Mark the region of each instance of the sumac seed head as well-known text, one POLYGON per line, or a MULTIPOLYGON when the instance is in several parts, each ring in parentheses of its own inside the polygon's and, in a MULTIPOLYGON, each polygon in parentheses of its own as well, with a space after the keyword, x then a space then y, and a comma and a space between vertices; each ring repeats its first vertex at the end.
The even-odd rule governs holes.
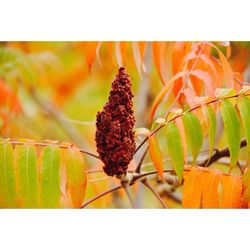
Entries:
POLYGON ((95 137, 97 149, 100 159, 103 161, 104 165, 103 169, 107 175, 112 176, 121 177, 122 175, 126 175, 128 166, 133 157, 135 150, 135 137, 133 129, 135 123, 135 119, 133 109, 133 104, 132 100, 133 96, 131 89, 131 83, 130 78, 124 67, 120 67, 115 79, 112 84, 111 90, 109 94, 109 98, 102 111, 97 113, 96 128, 96 135, 95 137))

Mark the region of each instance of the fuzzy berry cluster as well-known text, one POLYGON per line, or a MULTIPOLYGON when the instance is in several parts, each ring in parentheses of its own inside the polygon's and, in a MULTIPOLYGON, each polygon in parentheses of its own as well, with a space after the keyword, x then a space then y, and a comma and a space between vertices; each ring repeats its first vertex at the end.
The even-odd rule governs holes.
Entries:
POLYGON ((112 84, 112 88, 110 92, 108 101, 105 105, 102 112, 97 112, 96 131, 96 137, 95 137, 97 149, 100 158, 105 165, 103 169, 107 175, 119 177, 127 173, 128 164, 132 160, 135 150, 135 136, 133 130, 135 119, 133 111, 133 104, 132 99, 133 95, 131 89, 131 82, 129 76, 126 72, 125 68, 121 67, 112 84))

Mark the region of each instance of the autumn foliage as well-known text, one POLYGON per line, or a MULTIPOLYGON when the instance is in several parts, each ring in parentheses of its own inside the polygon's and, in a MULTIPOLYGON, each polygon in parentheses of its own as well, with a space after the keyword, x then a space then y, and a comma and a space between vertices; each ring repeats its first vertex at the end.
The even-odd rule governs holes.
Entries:
POLYGON ((250 47, 248 42, 171 42, 155 41, 111 42, 90 41, 86 42, 8 42, 0 44, 0 130, 2 139, 0 145, 0 207, 27 207, 58 208, 63 207, 82 208, 89 207, 98 208, 121 207, 210 208, 248 208, 250 204, 250 170, 249 166, 250 146, 250 102, 249 71, 250 47))

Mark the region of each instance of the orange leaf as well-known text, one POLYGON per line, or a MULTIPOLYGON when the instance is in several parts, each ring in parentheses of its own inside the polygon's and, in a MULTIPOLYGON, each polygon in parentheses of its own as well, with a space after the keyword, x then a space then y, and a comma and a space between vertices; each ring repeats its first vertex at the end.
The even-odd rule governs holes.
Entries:
POLYGON ((142 63, 142 58, 141 56, 138 42, 132 42, 132 46, 133 56, 137 70, 140 77, 141 77, 142 63))
POLYGON ((9 86, 5 84, 4 79, 3 81, 0 77, 0 107, 1 109, 3 105, 5 109, 6 107, 9 111, 14 112, 17 114, 23 113, 22 112, 22 107, 17 95, 16 94, 9 86))
POLYGON ((84 160, 78 148, 74 147, 67 149, 65 166, 66 170, 67 181, 66 186, 67 193, 70 199, 71 199, 72 205, 75 208, 79 208, 81 205, 85 196, 87 181, 87 176, 85 172, 84 160))
POLYGON ((207 54, 203 53, 202 53, 200 57, 203 62, 208 66, 209 66, 211 70, 216 78, 218 77, 218 74, 214 65, 211 59, 207 54))
POLYGON ((229 176, 223 175, 222 180, 222 187, 223 191, 222 192, 222 202, 221 207, 224 208, 240 208, 241 206, 242 186, 242 182, 240 177, 238 176, 229 176))
POLYGON ((208 94, 211 96, 213 96, 214 92, 215 89, 213 84, 212 79, 209 74, 209 73, 199 69, 194 69, 196 70, 192 70, 190 74, 198 78, 203 81, 208 91, 208 94))
POLYGON ((172 42, 167 42, 169 43, 163 42, 153 42, 152 47, 153 45, 153 54, 156 68, 161 80, 163 84, 165 84, 169 81, 172 76, 172 63, 173 47, 174 43, 172 42))
POLYGON ((182 77, 187 73, 182 71, 178 73, 170 79, 162 89, 155 99, 153 105, 152 105, 149 117, 149 122, 151 123, 153 119, 155 112, 160 103, 163 99, 166 94, 170 89, 173 85, 173 84, 178 78, 182 77))
POLYGON ((212 43, 208 43, 209 45, 217 50, 222 66, 224 73, 224 77, 226 86, 230 88, 232 88, 237 87, 234 84, 234 78, 232 69, 227 59, 224 55, 219 49, 219 48, 212 43))
POLYGON ((183 194, 182 203, 183 208, 199 208, 201 207, 202 189, 202 182, 203 182, 202 178, 203 176, 201 171, 197 167, 193 167, 186 177, 185 181, 184 182, 183 194))
POLYGON ((163 178, 163 172, 164 174, 163 167, 163 162, 162 155, 159 144, 155 137, 154 136, 150 136, 152 137, 149 137, 149 150, 150 156, 153 162, 160 177, 163 178))
POLYGON ((219 208, 220 206, 219 201, 218 186, 221 179, 221 172, 212 169, 208 171, 207 172, 203 171, 203 183, 202 202, 202 207, 205 208, 219 208))
POLYGON ((112 65, 114 65, 115 64, 114 59, 113 53, 113 49, 114 45, 113 47, 113 42, 107 42, 108 57, 111 58, 112 65))
POLYGON ((223 68, 225 81, 227 86, 231 88, 234 88, 234 79, 233 72, 229 63, 226 58, 221 51, 218 51, 219 55, 223 68))
POLYGON ((100 51, 102 43, 103 42, 98 42, 98 44, 96 50, 96 56, 98 64, 102 67, 102 62, 100 58, 100 51))
POLYGON ((164 79, 164 77, 161 72, 161 61, 162 49, 164 45, 164 43, 162 42, 154 42, 152 43, 153 51, 153 55, 156 68, 161 80, 163 84, 167 84, 166 83, 164 79))
POLYGON ((96 56, 96 50, 98 46, 99 42, 94 42, 90 41, 92 42, 87 42, 86 49, 86 59, 89 70, 90 72, 91 70, 91 68, 93 63, 96 56))
MULTIPOLYGON (((184 94, 186 98, 187 103, 189 104, 190 108, 193 108, 197 106, 197 104, 196 100, 197 96, 194 90, 193 90, 189 88, 184 90, 184 94)), ((196 111, 195 109, 194 111, 196 111)))

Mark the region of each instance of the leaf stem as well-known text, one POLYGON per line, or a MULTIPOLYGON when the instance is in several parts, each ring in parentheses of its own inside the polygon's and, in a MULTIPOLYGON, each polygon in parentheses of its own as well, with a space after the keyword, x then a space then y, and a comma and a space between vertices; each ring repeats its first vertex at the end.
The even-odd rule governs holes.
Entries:
POLYGON ((141 167, 144 159, 146 155, 149 148, 149 147, 148 145, 144 152, 140 160, 140 161, 137 166, 135 171, 136 173, 140 173, 141 167))

